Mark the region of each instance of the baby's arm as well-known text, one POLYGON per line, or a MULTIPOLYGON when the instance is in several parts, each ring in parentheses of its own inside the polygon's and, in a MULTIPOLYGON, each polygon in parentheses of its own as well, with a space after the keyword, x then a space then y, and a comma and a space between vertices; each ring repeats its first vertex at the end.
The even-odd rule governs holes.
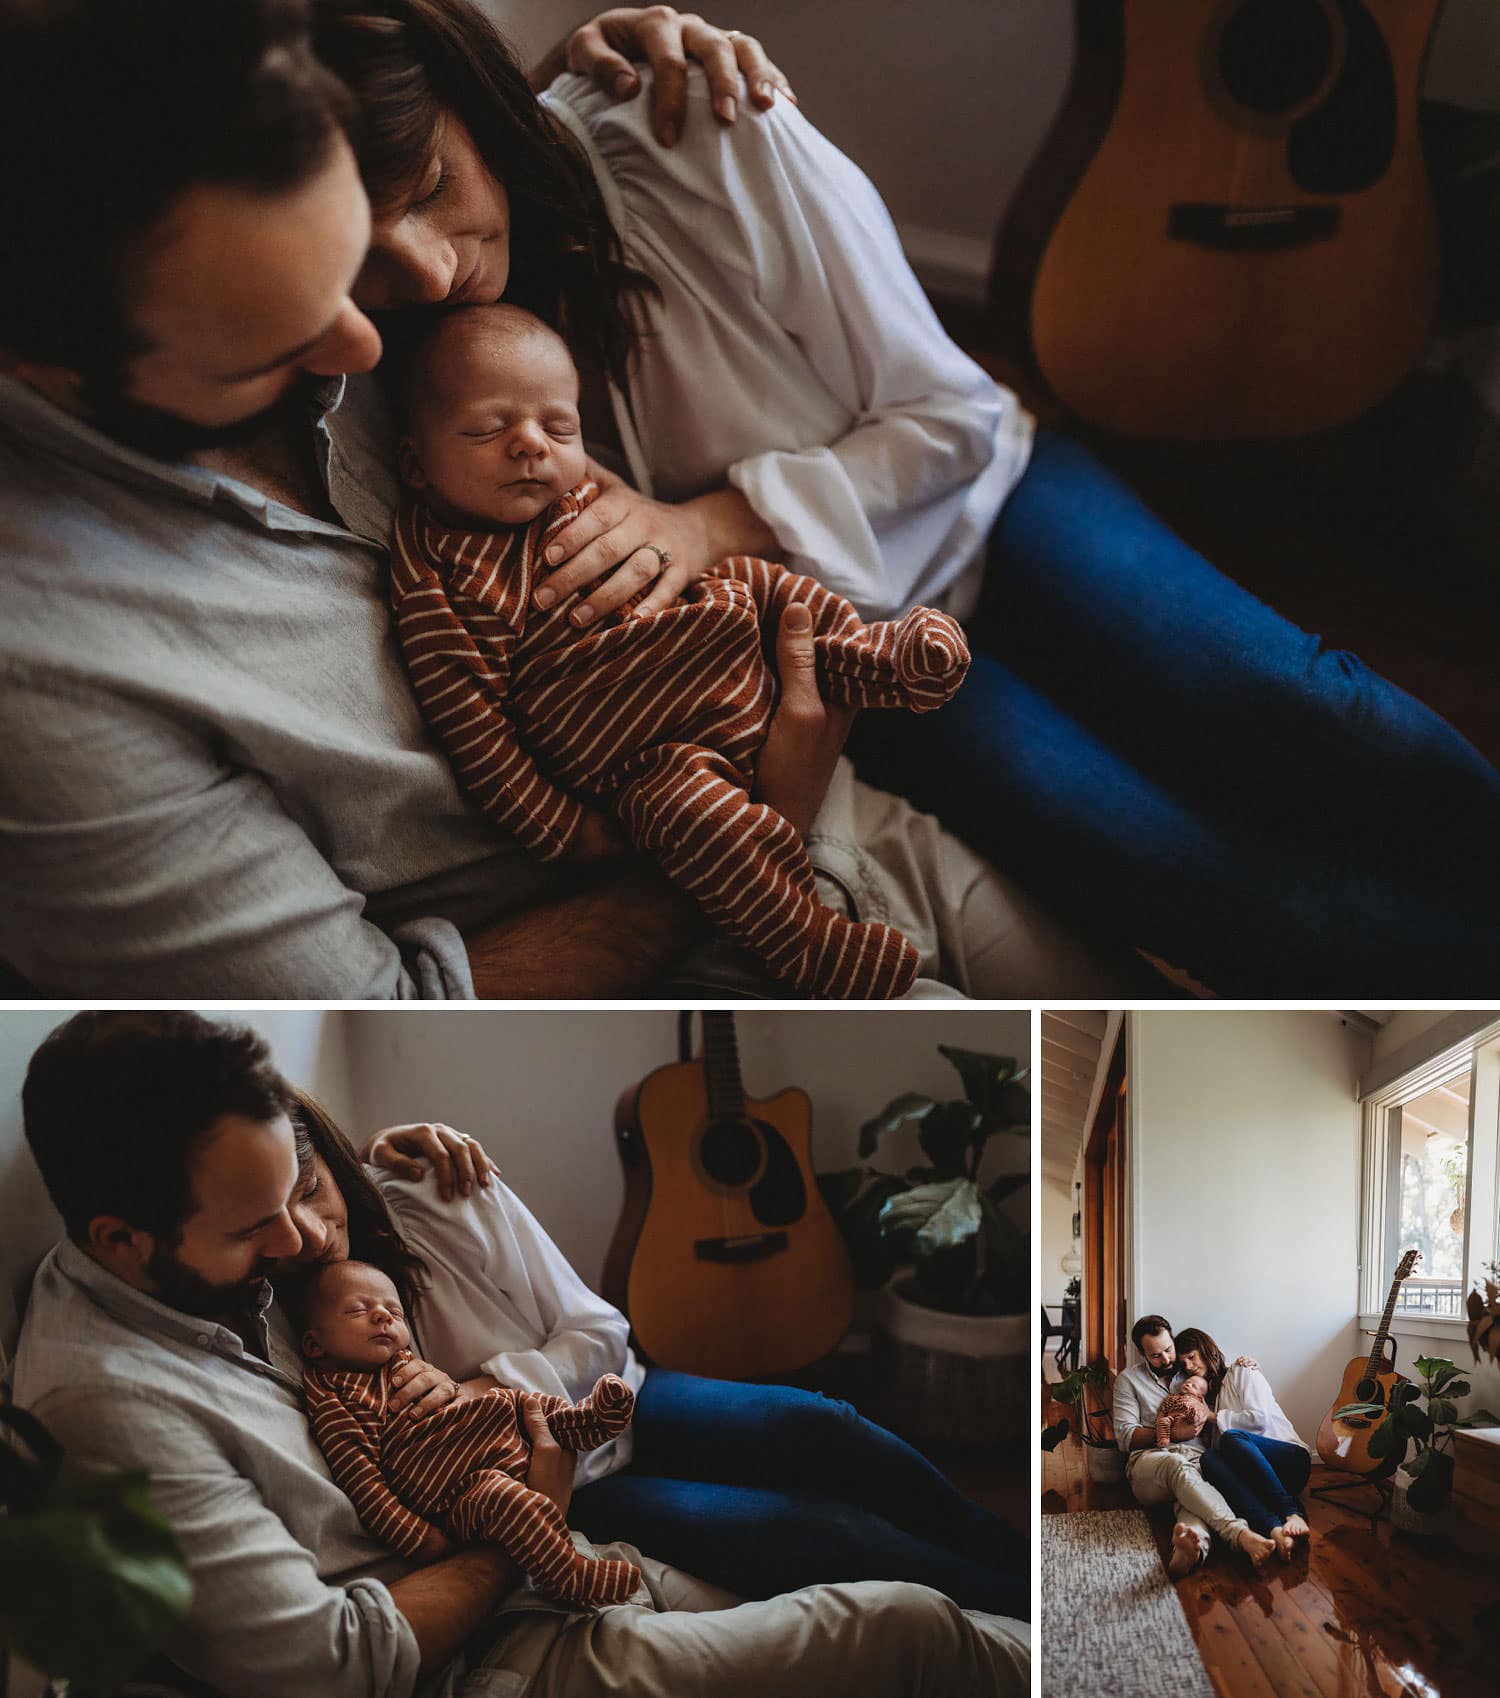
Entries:
POLYGON ((376 1454, 354 1414, 344 1404, 336 1391, 311 1374, 304 1381, 308 1417, 334 1480, 354 1504, 362 1524, 374 1536, 406 1557, 430 1560, 447 1553, 448 1545, 441 1532, 401 1503, 381 1474, 376 1454))

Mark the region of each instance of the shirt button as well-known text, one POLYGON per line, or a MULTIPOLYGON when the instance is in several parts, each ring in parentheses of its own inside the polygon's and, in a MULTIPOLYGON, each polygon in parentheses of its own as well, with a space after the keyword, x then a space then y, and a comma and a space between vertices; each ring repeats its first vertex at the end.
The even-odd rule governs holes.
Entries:
POLYGON ((206 1347, 210 1344, 210 1336, 206 1334, 199 1334, 196 1341, 199 1346, 206 1347))

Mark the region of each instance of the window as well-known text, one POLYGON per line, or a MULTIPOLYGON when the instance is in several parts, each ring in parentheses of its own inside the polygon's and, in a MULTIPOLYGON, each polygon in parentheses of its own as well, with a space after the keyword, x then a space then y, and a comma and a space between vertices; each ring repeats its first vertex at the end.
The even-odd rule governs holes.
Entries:
POLYGON ((1417 1249, 1421 1258, 1412 1276, 1399 1287, 1392 1315, 1396 1330, 1444 1335, 1462 1333, 1467 1292, 1486 1262, 1496 1260, 1500 1198, 1497 1194, 1497 1131, 1500 1127, 1500 1026, 1490 1026, 1366 1094, 1364 1102, 1364 1208, 1360 1311, 1366 1322, 1383 1314, 1396 1265, 1406 1250, 1417 1249))

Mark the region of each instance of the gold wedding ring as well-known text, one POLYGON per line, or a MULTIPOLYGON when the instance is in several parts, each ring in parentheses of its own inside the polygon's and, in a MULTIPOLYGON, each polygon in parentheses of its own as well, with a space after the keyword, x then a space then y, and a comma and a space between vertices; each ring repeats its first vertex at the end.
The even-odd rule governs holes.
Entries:
POLYGON ((643 550, 648 550, 657 555, 662 570, 669 566, 672 560, 672 556, 670 552, 650 542, 640 545, 643 550))

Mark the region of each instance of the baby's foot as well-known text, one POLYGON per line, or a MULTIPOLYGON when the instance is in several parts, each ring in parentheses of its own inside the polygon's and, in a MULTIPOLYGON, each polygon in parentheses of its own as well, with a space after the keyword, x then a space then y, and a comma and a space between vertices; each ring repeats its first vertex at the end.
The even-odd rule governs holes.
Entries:
POLYGON ((1172 1552, 1168 1564, 1168 1573, 1175 1578, 1184 1577, 1198 1567, 1203 1558, 1203 1548, 1197 1535, 1183 1523, 1174 1525, 1172 1536, 1172 1552))
POLYGON ((1237 1542, 1241 1551, 1248 1555, 1254 1566, 1259 1569, 1276 1554, 1277 1544, 1273 1539, 1262 1536, 1247 1527, 1239 1534, 1237 1542))
POLYGON ((969 666, 970 654, 962 629, 950 616, 929 608, 913 608, 901 619, 896 630, 894 665, 913 711, 925 712, 940 706, 956 692, 969 666))

